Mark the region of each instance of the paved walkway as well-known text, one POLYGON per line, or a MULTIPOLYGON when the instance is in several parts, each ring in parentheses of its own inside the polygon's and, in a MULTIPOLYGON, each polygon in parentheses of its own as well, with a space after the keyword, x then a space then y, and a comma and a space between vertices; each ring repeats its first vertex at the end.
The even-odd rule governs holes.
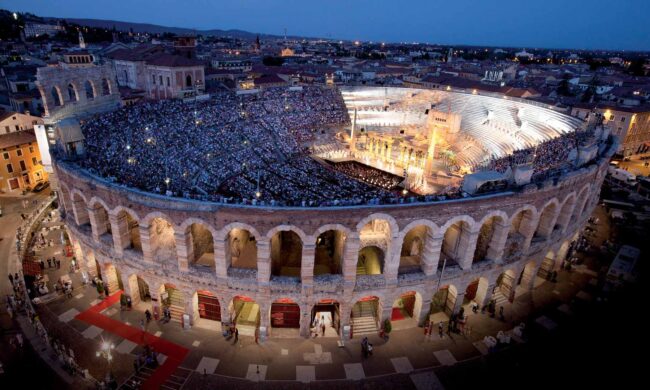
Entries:
MULTIPOLYGON (((570 272, 560 272, 557 284, 540 280, 536 288, 504 306, 506 323, 482 314, 469 313, 468 324, 472 331, 470 335, 446 335, 440 340, 437 335, 425 337, 422 327, 393 331, 388 342, 376 336, 369 337, 375 348, 373 356, 363 360, 359 340, 350 340, 340 347, 336 338, 299 339, 271 338, 263 344, 256 344, 252 337, 241 336, 238 343, 225 339, 216 330, 199 327, 183 330, 177 322, 163 323, 151 321, 144 336, 138 326, 149 304, 142 303, 128 312, 119 308, 119 292, 101 302, 93 286, 81 286, 79 272, 70 275, 76 287, 72 298, 60 297, 47 304, 38 307, 46 327, 58 329, 57 334, 72 346, 80 362, 85 362, 94 377, 101 377, 107 368, 98 364, 94 354, 100 339, 115 343, 117 358, 112 368, 121 384, 133 374, 132 363, 146 341, 163 356, 162 366, 147 378, 147 387, 156 388, 160 385, 171 388, 209 388, 217 385, 244 387, 247 381, 275 383, 286 389, 289 384, 320 383, 335 383, 337 387, 355 386, 353 381, 370 382, 380 388, 389 383, 393 387, 430 388, 438 381, 430 368, 443 367, 485 355, 488 351, 482 340, 487 335, 495 336, 499 331, 510 331, 515 325, 528 320, 526 328, 539 332, 552 332, 571 316, 576 301, 592 299, 595 289, 595 272, 583 265, 570 272)), ((70 258, 63 257, 61 269, 44 269, 53 276, 68 270, 70 258)), ((50 248, 59 254, 62 248, 50 248)))

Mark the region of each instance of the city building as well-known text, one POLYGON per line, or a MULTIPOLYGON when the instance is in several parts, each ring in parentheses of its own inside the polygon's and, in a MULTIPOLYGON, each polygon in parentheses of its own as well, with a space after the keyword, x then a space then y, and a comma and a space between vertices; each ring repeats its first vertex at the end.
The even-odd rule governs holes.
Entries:
POLYGON ((0 168, 0 191, 5 193, 33 188, 38 183, 48 181, 48 175, 41 162, 41 157, 36 138, 33 130, 22 130, 20 131, 0 134, 0 153, 2 154, 0 168))

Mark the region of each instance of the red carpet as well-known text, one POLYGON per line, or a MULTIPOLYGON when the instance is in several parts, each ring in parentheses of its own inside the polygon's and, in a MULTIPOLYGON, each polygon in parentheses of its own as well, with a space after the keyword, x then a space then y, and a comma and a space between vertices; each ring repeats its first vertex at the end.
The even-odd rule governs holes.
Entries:
POLYGON ((142 389, 159 389, 185 358, 188 354, 189 350, 181 346, 155 336, 140 329, 123 323, 100 314, 101 311, 111 306, 119 301, 122 291, 118 291, 102 301, 102 302, 77 315, 75 318, 93 325, 131 341, 140 345, 148 344, 157 352, 167 356, 166 360, 142 386, 142 389))
POLYGON ((401 308, 392 308, 391 320, 393 321, 406 319, 403 313, 401 308))

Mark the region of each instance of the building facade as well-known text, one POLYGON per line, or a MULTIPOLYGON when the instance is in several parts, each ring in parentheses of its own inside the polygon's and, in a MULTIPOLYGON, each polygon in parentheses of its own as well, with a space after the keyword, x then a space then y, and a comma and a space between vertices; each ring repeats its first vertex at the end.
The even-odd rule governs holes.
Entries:
POLYGON ((21 191, 28 188, 32 188, 38 183, 48 181, 48 175, 42 164, 41 157, 35 135, 33 130, 23 130, 0 135, 1 162, 0 167, 0 191, 5 192, 21 191))

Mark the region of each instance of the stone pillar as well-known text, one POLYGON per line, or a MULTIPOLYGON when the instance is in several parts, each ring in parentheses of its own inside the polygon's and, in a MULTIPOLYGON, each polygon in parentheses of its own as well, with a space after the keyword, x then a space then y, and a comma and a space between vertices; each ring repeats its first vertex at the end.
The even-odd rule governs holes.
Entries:
POLYGON ((486 257, 491 260, 495 261, 497 263, 502 263, 506 242, 508 237, 509 229, 509 225, 504 221, 499 220, 495 220, 493 234, 490 241, 487 252, 486 257))
POLYGON ((85 224, 89 224, 90 222, 88 211, 86 207, 85 202, 79 196, 75 201, 74 196, 72 201, 75 220, 76 224, 80 226, 85 224))
POLYGON ((150 263, 154 263, 153 254, 153 249, 151 241, 150 226, 141 224, 139 227, 139 231, 144 261, 150 263))
POLYGON ((270 304, 259 304, 260 312, 260 326, 265 327, 266 327, 267 331, 267 334, 270 334, 271 329, 270 314, 270 304))
POLYGON ((467 224, 463 224, 463 227, 461 231, 458 254, 458 262, 462 270, 467 270, 471 269, 472 264, 477 242, 478 241, 479 231, 472 232, 467 224))
POLYGON ((425 237, 425 241, 422 258, 422 267, 423 271, 427 276, 436 275, 439 262, 444 234, 439 232, 435 234, 428 229, 425 237))
POLYGON ((303 243, 302 249, 301 270, 301 280, 303 295, 309 295, 313 292, 314 280, 315 248, 315 243, 303 243))
POLYGON ((191 234, 188 229, 188 232, 183 232, 175 231, 174 234, 175 242, 176 246, 177 254, 178 267, 180 272, 187 272, 189 269, 189 264, 193 259, 193 246, 191 234))
POLYGON ((488 304, 492 298, 493 292, 496 287, 497 287, 496 283, 493 283, 488 285, 487 289, 483 302, 477 302, 480 306, 482 308, 488 304))
POLYGON ((383 302, 385 303, 378 308, 379 312, 379 319, 378 327, 379 329, 383 328, 384 323, 386 319, 390 320, 391 319, 392 311, 392 306, 393 302, 383 302))
POLYGON ((223 298, 220 301, 220 308, 221 320, 222 326, 231 324, 232 320, 230 317, 231 315, 229 308, 230 300, 227 300, 223 298))
POLYGON ((160 315, 162 315, 161 308, 161 304, 160 299, 161 301, 160 292, 162 285, 160 284, 154 284, 153 288, 152 289, 150 284, 150 287, 149 292, 151 297, 152 309, 152 314, 157 312, 160 315))
POLYGON ((423 297, 422 301, 422 305, 420 313, 418 320, 418 324, 419 326, 423 326, 429 317, 431 306, 431 298, 426 299, 423 297))
POLYGON ((185 305, 185 314, 188 314, 190 318, 190 325, 194 325, 198 317, 199 319, 199 313, 197 309, 198 301, 198 297, 196 297, 194 293, 190 292, 183 292, 185 305))
POLYGON ((300 336, 308 338, 310 334, 311 314, 310 306, 306 304, 304 305, 300 305, 300 336))
POLYGON ((343 331, 343 326, 345 326, 350 325, 351 305, 344 302, 340 302, 339 304, 339 308, 340 324, 341 328, 339 331, 341 335, 343 331))
POLYGON ((397 244, 398 238, 394 236, 390 238, 390 242, 388 248, 388 253, 386 254, 384 274, 387 288, 388 286, 397 286, 398 272, 401 254, 401 246, 397 244))
POLYGON ((356 233, 350 233, 346 238, 343 259, 343 267, 344 289, 347 291, 352 291, 356 283, 356 276, 360 242, 358 234, 356 233))
POLYGON ((270 282, 271 270, 271 260, 270 243, 270 239, 266 238, 261 238, 257 243, 258 258, 257 259, 257 273, 258 285, 268 287, 270 282))
POLYGON ((108 223, 109 223, 106 212, 100 205, 96 207, 87 209, 91 226, 92 231, 92 235, 95 242, 99 242, 101 236, 108 232, 108 223))
POLYGON ((124 291, 124 293, 131 297, 132 305, 133 307, 140 303, 141 299, 140 297, 139 288, 137 280, 137 277, 131 277, 135 275, 129 275, 121 274, 122 283, 124 291))
POLYGON ((113 238, 114 248, 117 255, 120 258, 123 254, 123 249, 127 248, 131 246, 131 241, 130 232, 129 232, 127 215, 123 214, 120 216, 109 214, 109 220, 111 225, 111 229, 113 238))
POLYGON ((545 211, 541 214, 536 232, 537 236, 544 238, 548 238, 551 235, 555 221, 555 216, 547 211, 545 211))
POLYGON ((463 292, 459 291, 457 292, 456 299, 454 306, 453 313, 458 313, 463 304, 464 301, 464 297, 466 289, 462 291, 463 292))
POLYGON ((227 237, 226 239, 214 239, 214 251, 216 272, 217 278, 225 281, 228 278, 227 271, 230 266, 230 261, 229 256, 226 252, 227 237))
POLYGON ((525 238, 522 249, 521 253, 524 254, 527 252, 530 246, 532 238, 535 232, 535 229, 537 225, 536 220, 534 216, 529 216, 529 213, 525 213, 521 221, 520 232, 525 238))

